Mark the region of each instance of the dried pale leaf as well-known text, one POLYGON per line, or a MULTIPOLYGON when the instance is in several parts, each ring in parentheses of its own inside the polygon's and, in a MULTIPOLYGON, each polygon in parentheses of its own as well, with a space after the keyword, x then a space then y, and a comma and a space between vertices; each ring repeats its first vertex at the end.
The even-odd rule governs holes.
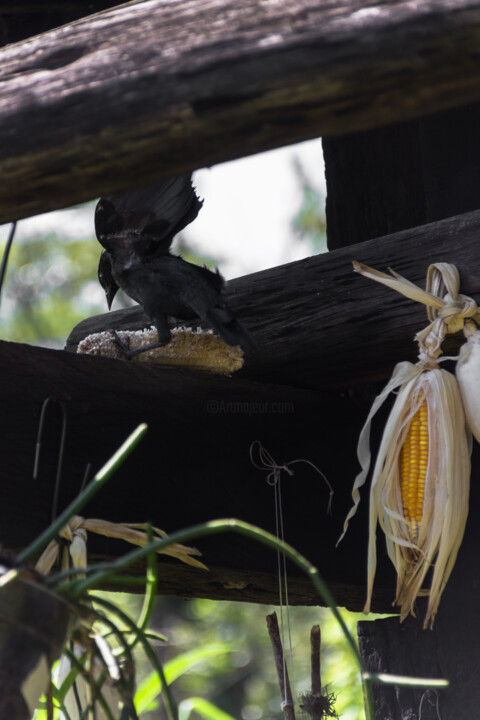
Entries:
POLYGON ((357 447, 357 455, 362 469, 355 479, 352 491, 352 496, 354 503, 345 520, 342 534, 337 542, 337 545, 341 542, 347 530, 350 521, 356 513, 360 500, 360 494, 359 489, 365 484, 371 463, 370 438, 371 423, 375 415, 392 391, 412 378, 417 376, 421 371, 418 366, 406 361, 396 365, 390 380, 379 395, 375 398, 365 423, 362 429, 357 447))
POLYGON ((446 304, 442 299, 433 294, 423 290, 410 281, 393 271, 392 272, 393 277, 389 275, 361 263, 357 261, 353 261, 353 265, 354 271, 359 273, 364 276, 376 281, 389 287, 409 298, 416 301, 435 308, 441 308, 446 304))
MULTIPOLYGON (((400 416, 400 410, 404 405, 410 394, 412 388, 422 371, 420 367, 404 361, 396 366, 390 382, 382 392, 386 399, 385 391, 390 387, 390 391, 400 387, 397 397, 386 424, 377 456, 370 487, 369 522, 369 536, 367 570, 367 597, 364 612, 368 612, 370 608, 374 578, 376 570, 376 526, 379 521, 385 531, 385 525, 383 518, 384 509, 382 505, 382 499, 384 478, 392 475, 396 470, 393 461, 391 450, 394 443, 394 437, 398 443, 400 416)), ((397 506, 396 510, 404 520, 401 508, 397 506)))
MULTIPOLYGON (((122 539, 135 545, 144 546, 148 543, 148 538, 146 532, 140 532, 137 528, 142 525, 114 523, 99 519, 89 519, 84 521, 84 527, 88 530, 108 537, 122 539)), ((176 543, 163 550, 157 552, 168 555, 176 558, 189 565, 202 569, 209 570, 206 566, 191 555, 202 555, 198 549, 176 543)), ((155 529, 155 532, 162 537, 168 537, 168 535, 159 529, 155 529)), ((147 527, 143 524, 143 528, 147 527)))
POLYGON ((478 442, 480 442, 480 330, 471 335, 461 348, 456 368, 456 375, 461 393, 467 421, 469 428, 478 442))
POLYGON ((40 573, 47 576, 50 572, 57 559, 59 551, 59 545, 57 541, 53 539, 49 544, 43 552, 35 565, 35 569, 40 573))
MULTIPOLYGON (((87 564, 87 553, 86 549, 87 531, 122 540, 143 547, 147 545, 148 541, 145 524, 127 524, 115 523, 99 519, 85 519, 80 516, 73 516, 60 532, 60 536, 66 538, 71 544, 69 549, 74 567, 84 568, 87 564)), ((208 570, 207 566, 192 556, 198 556, 202 554, 195 548, 175 543, 166 548, 157 552, 171 556, 191 566, 201 569, 208 570)), ((58 557, 60 546, 55 538, 47 547, 36 564, 36 569, 44 574, 48 574, 58 557)), ((158 528, 151 528, 155 535, 162 538, 169 537, 164 531, 158 528)))

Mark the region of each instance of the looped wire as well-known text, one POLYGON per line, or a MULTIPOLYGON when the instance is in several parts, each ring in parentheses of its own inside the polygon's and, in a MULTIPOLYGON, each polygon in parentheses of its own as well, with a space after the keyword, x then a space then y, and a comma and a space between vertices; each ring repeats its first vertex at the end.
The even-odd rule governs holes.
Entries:
POLYGON ((278 482, 281 470, 284 470, 288 475, 292 476, 294 475, 293 471, 288 468, 288 463, 284 463, 281 465, 277 464, 273 457, 260 441, 256 440, 250 445, 250 459, 253 466, 260 470, 270 470, 266 479, 267 484, 274 485, 278 482), (258 450, 259 463, 255 462, 254 457, 255 448, 258 450))
POLYGON ((330 490, 327 508, 327 514, 331 513, 332 500, 334 492, 332 487, 326 476, 317 466, 307 459, 301 458, 279 464, 274 459, 270 453, 262 444, 258 439, 251 443, 249 452, 252 465, 258 469, 264 471, 269 470, 268 474, 265 481, 272 486, 277 484, 279 480, 281 471, 285 471, 289 476, 293 477, 294 473, 290 466, 299 463, 305 463, 314 469, 324 480, 330 490), (255 450, 258 454, 258 463, 254 458, 255 450))

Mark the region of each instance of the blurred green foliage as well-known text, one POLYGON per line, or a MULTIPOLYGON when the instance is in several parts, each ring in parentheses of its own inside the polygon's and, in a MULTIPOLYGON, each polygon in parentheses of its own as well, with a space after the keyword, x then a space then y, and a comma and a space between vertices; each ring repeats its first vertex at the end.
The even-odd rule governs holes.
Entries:
POLYGON ((303 197, 301 206, 292 221, 292 228, 297 238, 307 243, 312 254, 324 253, 327 249, 326 223, 325 212, 325 199, 320 188, 316 187, 307 174, 305 169, 298 159, 294 164, 293 168, 303 192, 303 197))
POLYGON ((74 325, 86 317, 107 310, 106 303, 96 278, 96 270, 99 254, 98 245, 95 241, 75 240, 66 241, 55 234, 46 236, 25 238, 20 241, 14 239, 2 295, 2 339, 19 342, 24 341, 39 344, 53 344, 56 340, 63 343, 74 325))
MULTIPOLYGON (((158 646, 159 657, 167 666, 180 657, 183 670, 177 674, 172 689, 178 704, 199 695, 238 720, 280 720, 283 716, 280 691, 265 617, 275 609, 280 620, 280 609, 246 603, 213 601, 202 599, 184 601, 176 598, 158 598, 151 627, 168 637, 168 642, 158 646)), ((327 608, 293 607, 288 610, 292 641, 293 671, 289 670, 297 698, 296 711, 297 718, 307 717, 299 708, 298 695, 310 691, 310 629, 315 624, 320 624, 322 635, 322 684, 337 696, 336 711, 345 720, 365 720, 363 700, 358 668, 339 625, 327 608)), ((350 631, 356 636, 356 620, 362 616, 341 611, 350 631)), ((161 704, 155 703, 151 711, 144 714, 142 718, 153 720, 161 716, 161 704)), ((285 629, 285 647, 288 656, 287 610, 283 608, 283 621, 285 629)), ((153 677, 143 681, 144 698, 148 696, 148 684, 156 682, 153 677)), ((158 686, 150 689, 154 696, 158 686)))

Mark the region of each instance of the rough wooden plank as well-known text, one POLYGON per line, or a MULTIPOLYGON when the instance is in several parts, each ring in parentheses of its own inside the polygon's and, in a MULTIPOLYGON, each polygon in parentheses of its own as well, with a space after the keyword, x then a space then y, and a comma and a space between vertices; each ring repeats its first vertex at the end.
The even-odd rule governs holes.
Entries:
POLYGON ((334 249, 474 210, 480 208, 480 140, 478 130, 480 122, 480 105, 476 104, 373 130, 351 134, 347 136, 323 138, 327 192, 326 208, 328 247, 334 249))
MULTIPOLYGON (((355 447, 363 413, 346 398, 231 378, 83 356, 0 341, 0 405, 2 501, 0 505, 1 540, 3 548, 17 549, 32 539, 49 523, 61 428, 61 410, 55 403, 48 409, 37 480, 31 480, 39 415, 46 397, 64 401, 68 421, 65 460, 60 492, 60 510, 78 493, 87 462, 97 471, 138 423, 146 421, 150 428, 142 443, 84 511, 85 517, 97 517, 119 522, 151 522, 169 532, 219 517, 237 517, 275 532, 273 488, 265 482, 267 474, 250 464, 249 445, 258 438, 280 463, 303 457, 316 464, 328 477, 335 490, 332 515, 326 515, 329 492, 322 479, 309 466, 295 465, 295 477, 282 479, 285 538, 321 568, 340 604, 359 609, 362 603, 365 556, 353 532, 338 551, 333 549, 350 502, 350 486, 356 470, 355 447)), ((275 553, 240 536, 230 533, 197 542, 212 573, 192 570, 174 562, 161 562, 160 591, 173 594, 270 602, 279 596, 275 553)), ((319 600, 303 576, 290 569, 289 595, 292 603, 309 604, 319 600)), ((88 543, 92 556, 125 554, 127 544, 90 537, 88 543)), ((391 593, 385 589, 392 580, 387 567, 379 582, 375 608, 387 608, 391 593)), ((360 514, 366 524, 366 504, 360 514)))
POLYGON ((122 187, 145 184, 153 179, 324 134, 345 133, 472 102, 480 98, 480 0, 400 0, 360 2, 356 0, 319 1, 255 0, 239 3, 234 0, 151 0, 113 9, 0 51, 0 170, 3 181, 0 190, 0 223, 80 202, 122 187))
MULTIPOLYGON (((251 379, 326 390, 334 388, 349 390, 363 383, 385 379, 399 360, 415 359, 417 348, 413 340, 416 332, 427 324, 425 307, 353 273, 351 261, 355 259, 382 270, 389 266, 423 288, 429 263, 442 261, 455 263, 460 271, 462 292, 480 301, 480 283, 478 247, 480 228, 480 211, 477 211, 253 274, 229 282, 228 291, 232 306, 258 340, 260 350, 248 354, 240 376, 251 379)), ((114 327, 121 329, 138 329, 150 323, 137 307, 91 318, 79 324, 68 339, 67 347, 74 349, 79 340, 90 333, 114 327)))

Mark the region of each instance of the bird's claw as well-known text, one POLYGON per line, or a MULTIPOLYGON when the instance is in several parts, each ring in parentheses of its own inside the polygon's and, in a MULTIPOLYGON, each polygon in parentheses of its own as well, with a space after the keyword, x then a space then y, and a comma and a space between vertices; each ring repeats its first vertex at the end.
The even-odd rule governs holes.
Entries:
POLYGON ((127 335, 126 340, 121 339, 116 331, 112 329, 113 341, 121 353, 125 360, 130 360, 136 356, 157 348, 162 347, 168 344, 169 340, 159 341, 151 343, 148 345, 134 349, 130 349, 130 339, 127 335))
POLYGON ((130 360, 135 354, 135 352, 130 350, 130 338, 127 336, 125 340, 121 339, 117 332, 112 329, 113 341, 116 346, 126 360, 130 360))

